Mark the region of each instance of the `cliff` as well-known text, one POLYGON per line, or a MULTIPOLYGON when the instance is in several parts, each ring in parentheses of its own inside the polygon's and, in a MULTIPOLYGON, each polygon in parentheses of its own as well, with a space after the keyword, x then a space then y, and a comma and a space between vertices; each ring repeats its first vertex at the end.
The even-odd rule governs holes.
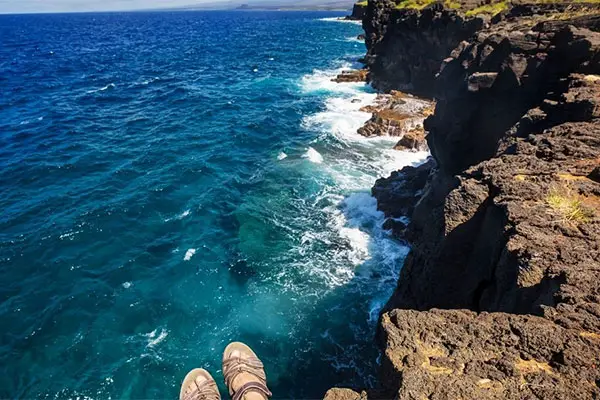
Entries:
POLYGON ((355 20, 360 21, 364 18, 367 7, 367 1, 363 1, 365 2, 360 2, 354 3, 351 15, 347 16, 346 19, 351 20, 355 20))
POLYGON ((365 61, 370 71, 369 79, 373 87, 382 91, 395 89, 402 90, 429 97, 434 95, 434 78, 442 61, 460 41, 465 40, 483 27, 484 21, 480 18, 466 19, 456 12, 446 9, 440 4, 435 4, 421 11, 414 9, 397 9, 393 3, 385 1, 371 1, 366 9, 363 25, 365 32, 365 41, 368 49, 365 61))
POLYGON ((401 89, 436 97, 435 112, 425 120, 426 139, 434 160, 418 168, 407 168, 377 182, 373 191, 380 207, 389 217, 411 216, 411 223, 388 226, 412 244, 395 292, 381 315, 378 337, 383 353, 379 388, 373 392, 330 391, 325 398, 474 399, 600 399, 600 32, 599 8, 590 4, 518 5, 495 16, 465 17, 462 11, 445 10, 439 3, 423 10, 400 10, 385 1, 370 1, 363 24, 367 36, 369 79, 380 90, 401 89))

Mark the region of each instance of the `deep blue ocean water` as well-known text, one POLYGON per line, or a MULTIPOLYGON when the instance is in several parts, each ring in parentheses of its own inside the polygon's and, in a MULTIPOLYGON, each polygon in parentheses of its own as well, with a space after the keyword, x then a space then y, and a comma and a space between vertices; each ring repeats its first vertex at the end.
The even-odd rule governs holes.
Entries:
POLYGON ((182 377, 193 367, 206 367, 221 383, 220 353, 231 340, 249 343, 264 361, 274 398, 319 398, 331 385, 372 385, 378 354, 373 338, 378 310, 394 288, 397 274, 407 249, 381 229, 383 218, 369 192, 374 180, 403 165, 420 161, 425 155, 394 152, 388 139, 366 140, 354 132, 370 115, 357 110, 375 96, 364 84, 335 84, 329 80, 343 68, 352 67, 365 48, 355 38, 362 30, 358 25, 331 20, 342 13, 306 12, 159 12, 64 15, 0 16, 0 385, 0 398, 177 398, 182 377))

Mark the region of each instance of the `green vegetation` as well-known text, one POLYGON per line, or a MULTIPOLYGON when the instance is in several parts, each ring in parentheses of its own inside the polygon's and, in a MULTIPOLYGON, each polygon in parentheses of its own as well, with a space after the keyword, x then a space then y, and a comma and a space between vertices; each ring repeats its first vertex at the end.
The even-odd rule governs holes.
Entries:
MULTIPOLYGON (((481 6, 468 10, 464 6, 462 0, 442 0, 442 2, 446 8, 455 9, 464 9, 466 17, 473 17, 477 15, 484 14, 493 16, 509 8, 512 0, 491 0, 491 4, 485 4, 481 6)), ((395 0, 396 4, 395 9, 410 9, 421 10, 430 5, 438 1, 439 0, 395 0)), ((530 0, 531 3, 560 3, 566 0, 530 0)), ((572 3, 582 3, 599 4, 600 0, 571 0, 572 3)), ((366 5, 366 0, 356 4, 366 5)))
POLYGON ((358 2, 354 3, 359 6, 366 7, 368 3, 368 1, 366 0, 358 2))
POLYGON ((467 11, 465 14, 468 17, 475 16, 480 14, 484 14, 495 15, 507 9, 509 5, 507 1, 495 2, 497 3, 487 4, 467 11))
MULTIPOLYGON (((401 0, 396 3, 396 9, 413 9, 420 10, 424 8, 433 3, 437 2, 437 0, 401 0)), ((454 9, 458 9, 462 6, 458 1, 452 0, 444 0, 443 3, 446 8, 454 9)))

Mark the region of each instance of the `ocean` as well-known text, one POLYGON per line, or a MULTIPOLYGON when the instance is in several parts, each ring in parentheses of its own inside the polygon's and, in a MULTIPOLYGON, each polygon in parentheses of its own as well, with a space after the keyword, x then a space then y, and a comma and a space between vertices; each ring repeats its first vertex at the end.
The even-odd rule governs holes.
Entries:
POLYGON ((231 341, 245 341, 264 361, 273 398, 320 398, 327 388, 338 385, 369 386, 375 381, 378 353, 374 337, 378 312, 393 290, 408 248, 381 228, 384 219, 369 191, 375 180, 403 166, 421 162, 428 154, 392 151, 394 140, 387 138, 365 139, 355 132, 371 115, 358 110, 376 97, 372 89, 363 83, 335 83, 330 80, 343 69, 356 67, 366 48, 356 37, 363 30, 356 23, 336 21, 336 12, 219 12, 214 11, 0 16, 0 339, 0 398, 82 399, 137 398, 177 398, 182 377, 194 367, 210 370, 225 394, 220 364, 223 348, 231 341))

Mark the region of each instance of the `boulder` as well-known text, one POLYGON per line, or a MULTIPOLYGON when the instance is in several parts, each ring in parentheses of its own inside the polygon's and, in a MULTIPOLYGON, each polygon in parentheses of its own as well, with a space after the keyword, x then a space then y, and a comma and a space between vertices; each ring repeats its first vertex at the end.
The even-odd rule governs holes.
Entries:
POLYGON ((331 80, 339 83, 344 82, 362 82, 366 81, 367 75, 367 70, 363 69, 357 70, 351 70, 343 71, 334 78, 331 80))
POLYGON ((394 149, 404 151, 423 151, 427 150, 427 144, 425 136, 425 130, 420 126, 410 130, 404 134, 394 147, 394 149))

